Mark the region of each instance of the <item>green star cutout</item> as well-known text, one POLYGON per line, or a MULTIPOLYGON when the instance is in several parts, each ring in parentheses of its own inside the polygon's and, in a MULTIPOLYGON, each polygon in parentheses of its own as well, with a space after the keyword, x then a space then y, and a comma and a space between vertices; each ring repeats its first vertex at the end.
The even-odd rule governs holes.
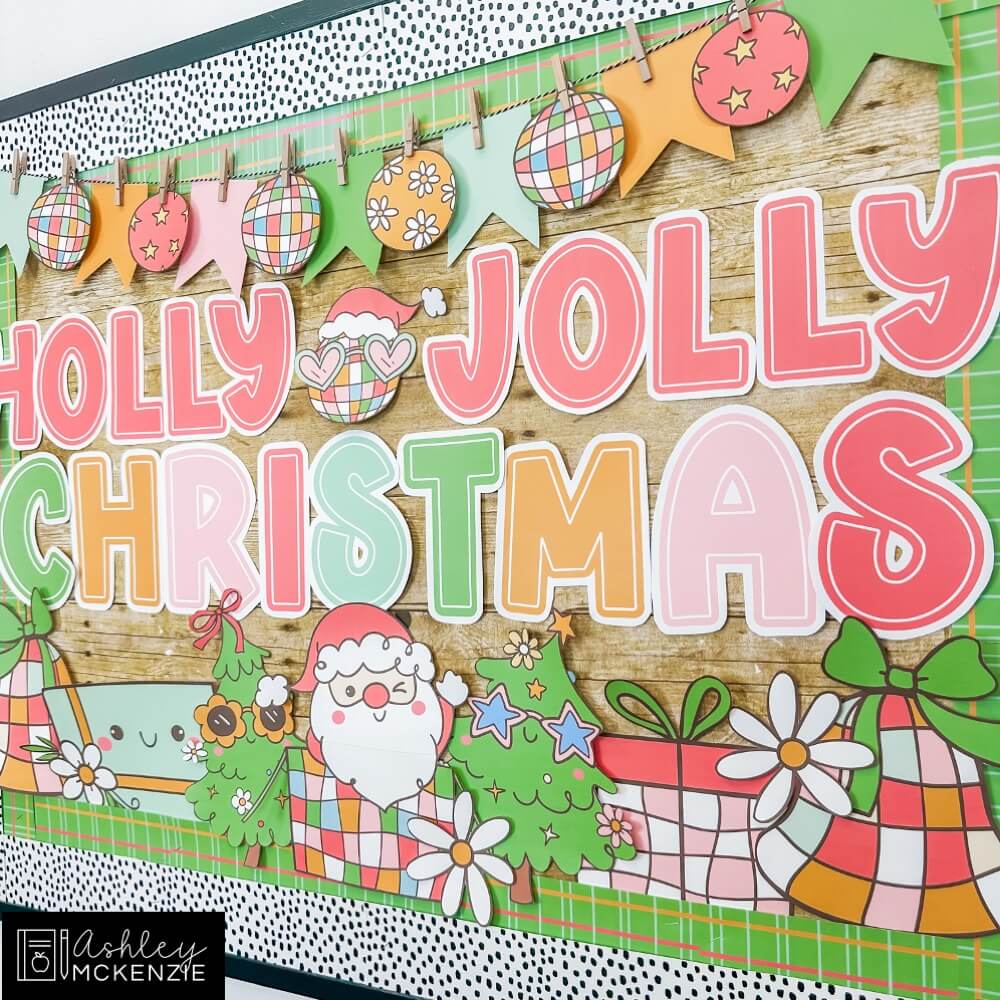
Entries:
POLYGON ((824 127, 831 123, 851 92, 872 57, 877 54, 940 65, 952 65, 952 54, 932 0, 836 0, 785 0, 784 11, 802 23, 810 43, 810 61, 809 74, 821 122, 824 127))

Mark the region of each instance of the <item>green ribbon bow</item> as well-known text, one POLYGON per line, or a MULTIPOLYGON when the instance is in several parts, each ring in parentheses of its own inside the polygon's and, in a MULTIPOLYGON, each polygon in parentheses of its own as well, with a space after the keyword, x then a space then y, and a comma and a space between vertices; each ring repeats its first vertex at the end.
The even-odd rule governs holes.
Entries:
POLYGON ((732 701, 730 691, 722 681, 713 677, 701 677, 690 685, 682 701, 680 727, 678 731, 667 713, 651 693, 634 682, 620 680, 612 681, 605 687, 605 695, 609 704, 618 714, 640 727, 672 740, 696 740, 720 723, 728 715, 732 701), (644 707, 653 718, 649 719, 634 713, 624 706, 624 699, 632 699, 644 707), (706 699, 711 695, 715 696, 715 705, 706 709, 706 699))
MULTIPOLYGON (((39 590, 34 589, 31 596, 29 618, 23 621, 12 609, 4 605, 0 605, 0 677, 6 676, 23 657, 25 645, 29 640, 49 635, 54 627, 51 613, 45 603, 39 590)), ((47 646, 43 643, 43 656, 47 656, 47 646)))
POLYGON ((977 718, 942 703, 938 699, 973 701, 991 694, 997 688, 997 681, 982 659, 979 643, 970 637, 958 637, 942 643, 913 670, 889 666, 873 631, 859 619, 847 618, 842 623, 839 635, 827 650, 823 660, 823 669, 829 678, 862 691, 862 698, 853 722, 853 739, 869 748, 875 757, 872 765, 854 772, 848 787, 855 809, 869 815, 876 804, 882 769, 879 736, 879 713, 884 697, 889 694, 901 694, 913 700, 928 724, 948 743, 977 760, 1000 765, 1000 722, 977 718))

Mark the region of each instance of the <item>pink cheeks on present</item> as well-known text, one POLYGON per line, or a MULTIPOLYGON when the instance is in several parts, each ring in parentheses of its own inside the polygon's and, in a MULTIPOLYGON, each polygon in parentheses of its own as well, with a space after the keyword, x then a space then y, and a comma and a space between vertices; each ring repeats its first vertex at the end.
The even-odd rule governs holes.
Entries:
POLYGON ((98 738, 97 743, 100 749, 104 752, 110 751, 113 745, 112 740, 106 736, 102 736, 98 738))
POLYGON ((426 710, 426 706, 424 702, 420 700, 417 700, 412 703, 411 710, 415 716, 422 716, 426 710))
POLYGON ((333 712, 331 717, 334 724, 339 725, 344 722, 346 717, 344 711, 338 709, 333 712))

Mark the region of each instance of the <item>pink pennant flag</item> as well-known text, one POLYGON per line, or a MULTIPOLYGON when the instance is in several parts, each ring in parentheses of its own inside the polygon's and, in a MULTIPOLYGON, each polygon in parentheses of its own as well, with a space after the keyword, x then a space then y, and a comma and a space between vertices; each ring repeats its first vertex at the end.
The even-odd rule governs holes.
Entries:
POLYGON ((189 196, 190 215, 188 236, 180 262, 174 287, 178 289, 210 262, 215 261, 234 294, 239 294, 242 287, 247 261, 247 257, 242 234, 242 217, 247 201, 258 185, 256 180, 230 180, 228 187, 228 197, 223 203, 218 200, 219 185, 217 180, 194 181, 189 196))

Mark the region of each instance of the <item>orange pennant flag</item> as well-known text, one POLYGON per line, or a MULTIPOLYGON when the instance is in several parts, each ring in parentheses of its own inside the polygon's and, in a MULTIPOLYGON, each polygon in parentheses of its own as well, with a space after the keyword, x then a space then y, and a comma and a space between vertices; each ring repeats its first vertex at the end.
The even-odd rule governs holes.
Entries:
POLYGON ((129 287, 137 266, 129 247, 129 227, 132 216, 147 197, 149 188, 146 183, 123 184, 122 206, 114 205, 115 189, 114 184, 91 184, 89 193, 92 213, 92 228, 88 246, 77 273, 76 284, 81 283, 94 273, 108 260, 113 262, 124 287, 129 287))
POLYGON ((643 82, 638 65, 631 61, 602 74, 603 89, 621 110, 626 132, 625 153, 619 176, 620 193, 624 197, 644 175, 672 140, 725 159, 734 160, 735 156, 730 128, 709 118, 698 105, 693 92, 692 75, 695 59, 712 32, 709 26, 648 53, 647 57, 652 76, 652 81, 643 82))

